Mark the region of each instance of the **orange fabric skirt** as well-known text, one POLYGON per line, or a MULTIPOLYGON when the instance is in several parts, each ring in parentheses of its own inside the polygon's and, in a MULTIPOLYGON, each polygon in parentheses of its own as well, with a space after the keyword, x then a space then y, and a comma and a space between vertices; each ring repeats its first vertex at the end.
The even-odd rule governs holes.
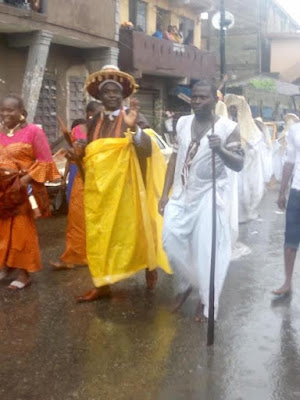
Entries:
POLYGON ((84 203, 84 184, 78 172, 75 177, 71 193, 67 223, 66 240, 66 248, 64 253, 61 258, 62 262, 70 264, 83 265, 87 265, 86 252, 86 235, 85 226, 84 203))
POLYGON ((5 266, 13 268, 19 268, 24 269, 29 272, 35 272, 40 270, 42 268, 39 249, 38 237, 34 220, 31 210, 28 213, 5 219, 0 219, 0 268, 5 266))

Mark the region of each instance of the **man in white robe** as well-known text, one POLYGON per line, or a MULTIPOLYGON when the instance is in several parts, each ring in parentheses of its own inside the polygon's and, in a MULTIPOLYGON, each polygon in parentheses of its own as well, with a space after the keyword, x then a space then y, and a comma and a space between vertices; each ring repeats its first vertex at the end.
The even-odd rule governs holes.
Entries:
POLYGON ((217 234, 215 288, 215 317, 217 314, 219 298, 222 288, 231 256, 230 211, 230 181, 226 167, 239 172, 243 166, 243 152, 241 148, 239 129, 235 122, 215 115, 213 111, 217 102, 216 89, 212 84, 204 81, 195 84, 192 90, 191 104, 194 114, 180 118, 177 125, 178 148, 174 150, 168 166, 163 193, 159 205, 159 212, 164 215, 163 243, 171 265, 176 275, 179 293, 174 306, 174 311, 179 309, 190 293, 193 287, 198 288, 200 299, 196 314, 196 321, 202 321, 208 316, 209 294, 209 283, 211 260, 212 234, 212 150, 216 151, 217 223, 217 234), (169 195, 173 185, 173 191, 169 200, 169 195), (214 135, 212 135, 212 128, 214 124, 214 135))

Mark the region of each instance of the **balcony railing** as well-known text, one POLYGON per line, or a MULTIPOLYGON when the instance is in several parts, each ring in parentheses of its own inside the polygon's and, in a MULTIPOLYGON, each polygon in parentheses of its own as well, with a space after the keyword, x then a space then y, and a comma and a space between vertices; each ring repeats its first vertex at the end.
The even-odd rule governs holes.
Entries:
POLYGON ((169 0, 169 4, 174 7, 182 7, 186 6, 197 11, 206 11, 211 8, 213 4, 212 0, 169 0))
POLYGON ((128 71, 143 74, 166 76, 193 79, 212 79, 215 75, 215 57, 213 53, 202 51, 194 46, 186 45, 181 45, 168 40, 148 36, 142 32, 122 30, 120 32, 120 55, 119 60, 121 68, 128 71))
POLYGON ((0 0, 0 4, 2 4, 10 6, 27 11, 32 11, 40 13, 44 12, 43 11, 43 1, 41 0, 0 0))

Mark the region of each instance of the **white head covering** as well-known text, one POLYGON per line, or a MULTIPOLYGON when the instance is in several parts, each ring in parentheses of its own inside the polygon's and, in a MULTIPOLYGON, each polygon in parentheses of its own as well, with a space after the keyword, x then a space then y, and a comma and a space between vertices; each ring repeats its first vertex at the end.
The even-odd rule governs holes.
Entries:
POLYGON ((291 113, 287 113, 284 117, 285 128, 288 130, 294 123, 299 122, 299 117, 295 114, 291 113))
POLYGON ((228 109, 231 106, 236 106, 237 110, 237 114, 238 124, 240 129, 241 137, 244 142, 255 143, 262 139, 262 133, 255 123, 253 119, 250 107, 243 96, 239 96, 234 94, 229 94, 224 97, 224 101, 228 109))
POLYGON ((216 105, 215 110, 215 114, 222 117, 228 118, 228 111, 226 106, 224 102, 220 100, 219 100, 216 105))

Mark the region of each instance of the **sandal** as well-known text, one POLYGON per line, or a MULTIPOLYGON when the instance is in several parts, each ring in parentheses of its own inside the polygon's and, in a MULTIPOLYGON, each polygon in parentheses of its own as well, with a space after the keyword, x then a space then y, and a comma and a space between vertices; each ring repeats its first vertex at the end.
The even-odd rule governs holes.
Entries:
POLYGON ((18 280, 14 280, 8 287, 8 289, 16 291, 21 290, 25 288, 31 284, 31 280, 29 279, 28 278, 27 282, 22 282, 18 280))
POLYGON ((74 269, 75 267, 75 265, 73 264, 68 264, 58 261, 60 262, 54 262, 50 261, 49 263, 53 268, 54 271, 66 270, 70 269, 74 269))

